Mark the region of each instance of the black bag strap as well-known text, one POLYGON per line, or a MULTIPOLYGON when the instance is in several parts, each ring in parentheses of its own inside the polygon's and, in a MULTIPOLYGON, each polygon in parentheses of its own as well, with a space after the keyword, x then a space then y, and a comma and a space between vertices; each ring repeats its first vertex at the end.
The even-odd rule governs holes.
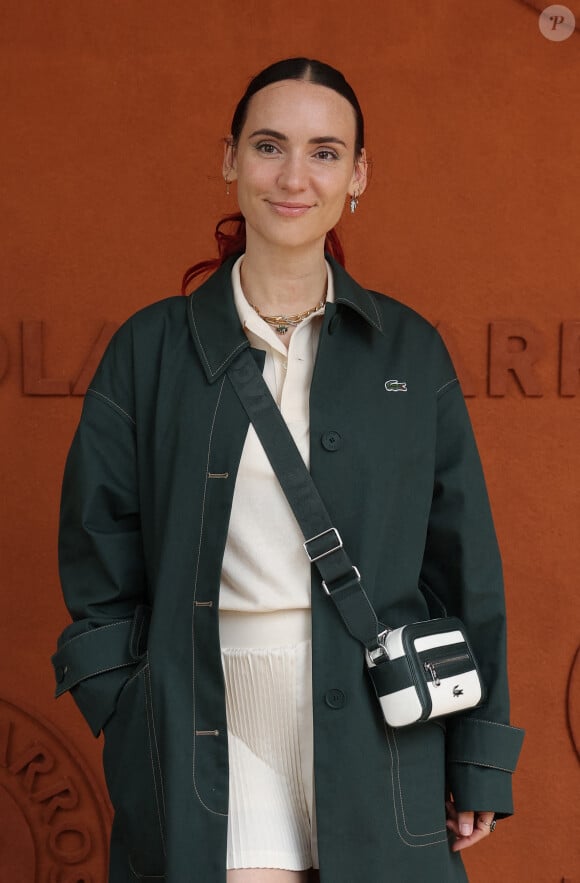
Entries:
POLYGON ((378 634, 383 629, 362 585, 359 572, 349 559, 339 534, 330 517, 290 432, 250 350, 246 348, 230 366, 227 372, 230 381, 253 425, 305 538, 304 548, 311 563, 315 565, 322 578, 322 587, 334 603, 349 633, 371 652, 379 647, 378 634))

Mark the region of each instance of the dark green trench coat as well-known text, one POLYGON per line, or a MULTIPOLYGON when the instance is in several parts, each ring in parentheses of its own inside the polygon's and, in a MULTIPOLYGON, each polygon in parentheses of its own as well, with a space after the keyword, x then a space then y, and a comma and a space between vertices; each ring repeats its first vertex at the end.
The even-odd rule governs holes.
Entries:
MULTIPOLYGON (((170 883, 225 883, 228 798, 228 745, 218 626, 220 572, 235 482, 248 422, 225 371, 248 342, 234 308, 229 261, 189 298, 170 298, 138 312, 116 333, 91 384, 67 463, 63 488, 60 549, 61 580, 73 623, 63 631, 54 660, 58 695, 70 690, 95 735, 105 731, 104 766, 115 814, 111 846, 110 883, 164 879, 170 883)), ((361 646, 350 637, 312 573, 313 688, 317 825, 322 883, 440 883, 466 880, 460 855, 451 853, 445 826, 445 793, 450 789, 459 808, 512 813, 511 780, 523 734, 509 725, 501 567, 483 477, 461 390, 439 335, 425 320, 389 297, 364 290, 333 262, 336 302, 326 306, 310 396, 311 473, 382 621, 394 626, 426 618, 437 599, 465 621, 488 688, 487 704, 463 716, 396 731, 385 727, 365 671, 361 646), (385 389, 389 379, 406 383, 407 392, 385 389)))

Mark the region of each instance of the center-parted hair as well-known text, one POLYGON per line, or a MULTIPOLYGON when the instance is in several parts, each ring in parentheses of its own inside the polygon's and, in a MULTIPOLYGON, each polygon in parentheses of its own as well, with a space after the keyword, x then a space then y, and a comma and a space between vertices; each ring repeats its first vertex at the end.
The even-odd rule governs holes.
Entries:
POLYGON ((346 99, 353 107, 356 123, 355 148, 355 158, 359 157, 364 145, 364 119, 358 100, 353 90, 340 71, 320 61, 299 57, 279 61, 269 66, 252 79, 237 106, 232 121, 230 130, 234 145, 238 142, 246 119, 250 100, 257 92, 274 83, 286 80, 300 80, 332 89, 346 99))

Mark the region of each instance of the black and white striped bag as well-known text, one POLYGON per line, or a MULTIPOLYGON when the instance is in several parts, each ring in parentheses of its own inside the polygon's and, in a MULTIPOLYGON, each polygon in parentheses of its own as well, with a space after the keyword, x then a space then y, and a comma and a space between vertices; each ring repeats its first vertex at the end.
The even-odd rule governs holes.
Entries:
POLYGON ((483 682, 462 622, 453 616, 409 624, 381 633, 379 649, 366 654, 369 673, 386 721, 391 727, 404 727, 462 711, 480 705, 484 698, 483 682))

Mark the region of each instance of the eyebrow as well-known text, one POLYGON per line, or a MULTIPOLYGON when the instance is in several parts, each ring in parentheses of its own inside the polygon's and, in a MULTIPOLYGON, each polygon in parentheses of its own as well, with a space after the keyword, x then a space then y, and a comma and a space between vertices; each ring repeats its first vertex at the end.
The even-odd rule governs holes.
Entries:
MULTIPOLYGON (((258 135, 261 135, 275 138, 281 141, 288 141, 288 137, 282 133, 270 129, 264 128, 253 132, 247 137, 252 138, 258 135)), ((347 146, 345 142, 337 137, 335 136, 330 135, 326 136, 321 136, 309 139, 309 144, 325 144, 329 143, 342 145, 346 148, 347 146)))

